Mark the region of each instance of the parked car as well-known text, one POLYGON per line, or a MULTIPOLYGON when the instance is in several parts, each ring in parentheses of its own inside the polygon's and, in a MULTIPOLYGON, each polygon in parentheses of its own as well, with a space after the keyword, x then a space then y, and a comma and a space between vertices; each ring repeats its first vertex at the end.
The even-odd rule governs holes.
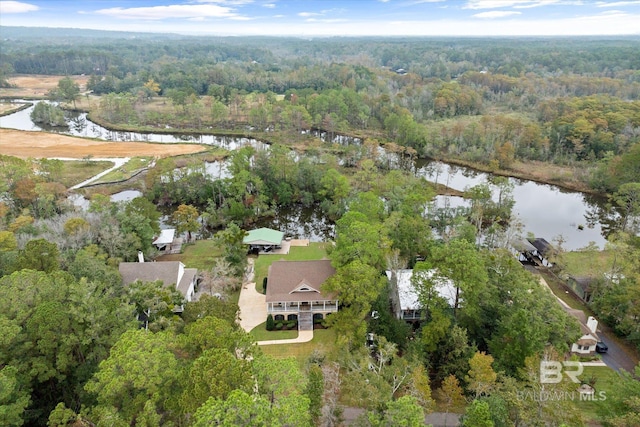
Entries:
POLYGON ((596 352, 599 353, 607 353, 608 349, 608 347, 604 342, 600 341, 601 342, 597 342, 596 347, 596 352))

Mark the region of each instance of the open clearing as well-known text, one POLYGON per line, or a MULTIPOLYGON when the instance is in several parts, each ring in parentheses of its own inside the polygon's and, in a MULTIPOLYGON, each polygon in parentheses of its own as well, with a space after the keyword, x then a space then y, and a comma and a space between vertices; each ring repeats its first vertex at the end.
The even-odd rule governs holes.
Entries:
MULTIPOLYGON (((47 92, 53 88, 57 87, 58 83, 64 76, 25 75, 17 75, 7 79, 8 82, 15 87, 9 88, 4 88, 0 89, 0 97, 23 97, 27 98, 42 97, 46 96, 47 92)), ((89 78, 88 76, 70 76, 80 87, 81 92, 86 91, 86 84, 89 78)))
POLYGON ((86 139, 51 133, 22 131, 10 129, 0 129, 0 154, 24 158, 54 158, 59 157, 80 159, 87 156, 111 158, 116 157, 131 157, 142 156, 165 157, 196 153, 207 150, 206 146, 191 144, 157 144, 137 142, 111 142, 86 139))

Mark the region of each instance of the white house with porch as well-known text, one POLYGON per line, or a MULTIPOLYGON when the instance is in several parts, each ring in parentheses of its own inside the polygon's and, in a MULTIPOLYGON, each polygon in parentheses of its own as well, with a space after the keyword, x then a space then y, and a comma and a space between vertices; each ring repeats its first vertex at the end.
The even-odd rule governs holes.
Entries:
POLYGON ((572 344, 571 352, 581 355, 591 355, 596 353, 596 346, 599 339, 597 332, 598 321, 592 316, 587 317, 586 323, 585 325, 583 318, 579 319, 581 328, 582 335, 578 341, 572 344))
MULTIPOLYGON (((408 269, 399 269, 397 270, 387 270, 386 274, 391 286, 391 304, 396 318, 412 322, 419 320, 423 317, 423 305, 419 300, 419 295, 418 291, 412 282, 414 274, 414 270, 408 269)), ((434 284, 433 289, 436 295, 446 300, 450 307, 455 306, 456 294, 456 287, 450 279, 445 279, 433 276, 437 273, 434 269, 427 271, 418 271, 416 274, 427 280, 432 280, 434 284)))
POLYGON ((312 319, 324 319, 328 314, 338 311, 338 301, 335 295, 326 293, 321 291, 321 285, 330 277, 336 273, 329 260, 319 260, 315 261, 274 261, 269 268, 267 282, 266 295, 267 313, 272 315, 276 321, 287 320, 298 320, 301 331, 312 326, 312 319))

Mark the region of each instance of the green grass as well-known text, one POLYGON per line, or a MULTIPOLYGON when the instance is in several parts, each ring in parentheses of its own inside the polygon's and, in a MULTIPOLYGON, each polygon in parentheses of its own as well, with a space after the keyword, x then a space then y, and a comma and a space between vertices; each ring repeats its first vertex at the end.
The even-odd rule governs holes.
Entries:
POLYGON ((199 270, 210 270, 215 263, 215 259, 221 257, 223 252, 219 245, 213 240, 210 239, 206 240, 198 240, 194 243, 182 246, 182 253, 178 254, 163 255, 157 258, 158 261, 181 261, 188 268, 196 268, 199 270))
POLYGON ((316 260, 327 258, 326 246, 330 243, 318 242, 313 242, 305 247, 292 246, 290 249, 290 253, 285 255, 260 255, 256 258, 254 266, 255 272, 256 291, 263 293, 263 289, 262 285, 264 279, 267 275, 268 269, 272 262, 282 260, 293 261, 316 260))
POLYGON ((603 404, 603 400, 596 400, 607 396, 611 397, 613 392, 615 394, 616 385, 619 381, 619 375, 615 371, 608 367, 585 366, 583 372, 578 379, 587 382, 589 378, 595 378, 595 382, 594 387, 596 392, 593 401, 579 401, 574 402, 583 413, 587 419, 594 420, 598 419, 598 413, 603 404), (606 394, 603 396, 599 395, 600 391, 606 394))
POLYGON ((298 337, 298 331, 296 330, 266 331, 266 322, 262 323, 251 330, 250 334, 256 341, 275 340, 293 339, 298 337))
POLYGON ((562 255, 565 266, 563 271, 573 276, 583 277, 587 276, 594 277, 601 277, 606 272, 610 271, 614 255, 612 251, 598 251, 587 250, 583 251, 575 251, 567 252, 562 255))
POLYGON ((334 353, 336 348, 336 339, 334 331, 330 329, 319 329, 314 331, 314 337, 312 341, 305 343, 301 343, 282 345, 273 345, 261 346, 262 352, 268 355, 279 358, 285 358, 291 356, 296 357, 301 367, 303 367, 313 351, 316 350, 328 355, 334 353))
POLYGON ((100 173, 109 168, 113 167, 114 163, 110 161, 75 161, 62 161, 62 168, 56 181, 61 183, 68 188, 86 180, 100 173))
POLYGON ((138 171, 148 166, 152 159, 151 157, 134 157, 118 169, 112 171, 95 182, 104 183, 115 182, 125 180, 131 178, 132 175, 138 171))
POLYGON ((554 274, 547 270, 544 269, 539 271, 542 277, 543 277, 554 294, 572 308, 584 311, 585 315, 588 316, 593 315, 593 311, 580 299, 576 296, 564 282, 554 274))

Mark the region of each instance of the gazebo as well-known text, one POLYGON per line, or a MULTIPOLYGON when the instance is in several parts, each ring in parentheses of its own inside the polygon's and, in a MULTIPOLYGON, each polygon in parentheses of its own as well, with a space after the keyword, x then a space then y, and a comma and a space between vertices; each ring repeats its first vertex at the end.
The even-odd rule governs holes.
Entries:
POLYGON ((169 250, 173 242, 175 237, 175 229, 163 229, 160 234, 152 243, 160 251, 169 250))
POLYGON ((268 252, 274 249, 277 249, 281 247, 284 236, 284 232, 267 228, 260 228, 249 231, 243 240, 243 244, 249 245, 249 251, 257 250, 263 252, 268 252))

